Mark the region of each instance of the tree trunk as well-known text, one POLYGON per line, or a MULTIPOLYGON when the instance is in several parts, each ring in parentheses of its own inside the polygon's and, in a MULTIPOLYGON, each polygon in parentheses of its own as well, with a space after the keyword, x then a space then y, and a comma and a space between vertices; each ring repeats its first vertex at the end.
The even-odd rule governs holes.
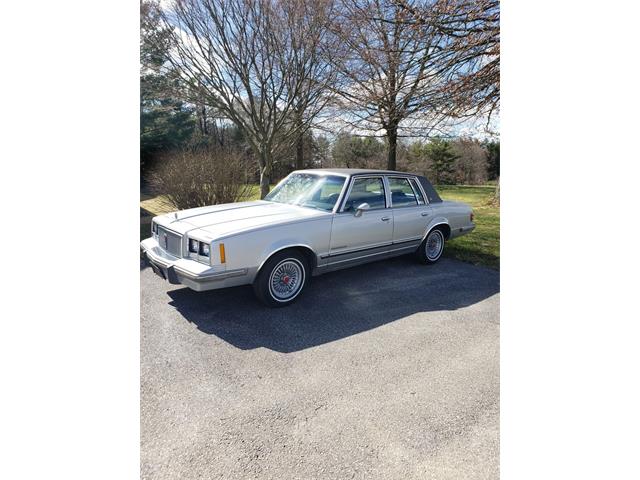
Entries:
POLYGON ((266 152, 262 152, 260 159, 260 198, 264 199, 269 192, 270 182, 271 164, 271 160, 270 156, 266 152))
POLYGON ((207 121, 206 108, 204 105, 202 108, 202 131, 204 135, 208 135, 209 132, 208 129, 207 121))
POLYGON ((296 146, 296 170, 304 169, 304 136, 301 132, 297 139, 296 146))
POLYGON ((264 199, 269 192, 270 180, 269 176, 267 172, 266 168, 261 168, 260 173, 260 199, 264 199))
POLYGON ((388 146, 388 155, 387 170, 396 170, 396 163, 397 141, 397 126, 391 126, 387 128, 388 146))

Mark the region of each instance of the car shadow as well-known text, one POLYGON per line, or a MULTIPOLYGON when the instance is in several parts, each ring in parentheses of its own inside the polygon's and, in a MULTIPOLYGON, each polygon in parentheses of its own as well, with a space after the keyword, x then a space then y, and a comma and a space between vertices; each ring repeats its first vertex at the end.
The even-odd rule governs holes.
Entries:
POLYGON ((168 291, 172 305, 188 321, 196 325, 200 331, 216 336, 241 349, 267 348, 278 352, 289 353, 320 345, 373 329, 415 313, 460 309, 481 301, 499 292, 499 272, 450 259, 443 259, 435 265, 426 266, 418 264, 412 256, 405 256, 314 277, 296 303, 284 308, 272 309, 265 307, 256 300, 250 286, 237 287, 206 292, 197 292, 184 288, 168 291))

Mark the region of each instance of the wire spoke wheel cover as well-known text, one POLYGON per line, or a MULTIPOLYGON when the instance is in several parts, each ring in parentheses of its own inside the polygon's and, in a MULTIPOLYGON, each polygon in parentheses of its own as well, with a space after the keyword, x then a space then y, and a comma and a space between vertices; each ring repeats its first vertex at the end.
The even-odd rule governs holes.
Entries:
POLYGON ((439 230, 433 230, 429 235, 426 240, 425 245, 426 255, 428 259, 432 261, 437 260, 442 253, 444 244, 444 238, 442 232, 439 230))
POLYGON ((303 265, 296 258, 287 258, 278 263, 273 269, 270 275, 269 282, 269 292, 273 299, 280 302, 288 301, 294 298, 301 290, 304 283, 305 273, 303 265))

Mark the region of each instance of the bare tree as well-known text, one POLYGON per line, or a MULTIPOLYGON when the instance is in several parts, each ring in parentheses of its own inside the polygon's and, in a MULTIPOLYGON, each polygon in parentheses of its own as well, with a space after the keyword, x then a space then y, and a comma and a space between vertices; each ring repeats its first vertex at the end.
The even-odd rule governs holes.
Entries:
POLYGON ((271 170, 277 154, 291 147, 309 126, 311 121, 324 106, 323 94, 330 79, 325 62, 316 61, 324 41, 332 7, 330 0, 303 0, 295 1, 273 0, 175 0, 172 7, 163 14, 166 25, 172 29, 173 49, 168 61, 179 72, 187 91, 192 93, 197 101, 216 109, 239 127, 257 158, 260 174, 261 198, 268 194, 271 170))
MULTIPOLYGON (((393 0, 402 8, 411 14, 412 21, 428 31, 435 29, 448 37, 452 40, 451 48, 457 52, 456 61, 465 66, 456 77, 452 78, 447 87, 451 100, 447 108, 448 115, 462 117, 487 113, 487 126, 493 113, 500 107, 500 9, 499 0, 439 0, 430 8, 423 8, 412 4, 407 0, 393 0)), ((498 175, 496 189, 491 203, 500 204, 500 180, 498 175)))
MULTIPOLYGON (((305 135, 312 126, 315 118, 334 97, 334 89, 330 88, 337 80, 337 71, 334 67, 334 62, 338 52, 331 43, 330 27, 335 9, 335 1, 331 0, 315 3, 311 0, 286 0, 294 12, 292 19, 309 18, 312 24, 310 31, 315 33, 309 37, 306 31, 300 32, 301 42, 295 42, 290 45, 295 52, 301 78, 305 86, 299 92, 294 102, 293 117, 296 124, 297 133, 296 144, 296 169, 304 168, 304 141, 305 135), (315 5, 314 9, 309 7, 315 5)), ((298 23, 298 27, 305 24, 298 23)))
MULTIPOLYGON (((338 67, 348 82, 339 92, 349 112, 345 120, 357 129, 385 133, 388 141, 387 169, 396 169, 397 143, 399 132, 403 130, 414 136, 416 132, 429 133, 446 117, 441 114, 444 104, 450 100, 445 89, 461 65, 454 60, 458 52, 451 48, 454 39, 437 28, 430 28, 425 24, 418 27, 411 11, 391 0, 342 0, 340 20, 335 29, 345 50, 338 67)), ((421 9, 430 2, 420 2, 421 9)), ((418 2, 410 2, 413 7, 418 2)))
POLYGON ((424 28, 427 34, 434 28, 451 39, 450 48, 459 54, 454 57, 456 62, 465 65, 447 86, 451 99, 448 112, 453 115, 476 115, 480 113, 488 113, 488 117, 499 108, 500 96, 500 11, 499 0, 439 0, 431 5, 416 5, 407 0, 393 0, 397 5, 412 15, 407 24, 415 24, 424 28))
POLYGON ((478 185, 485 184, 488 179, 487 176, 488 167, 487 160, 487 150, 478 139, 459 137, 451 142, 452 149, 459 156, 454 163, 454 168, 453 175, 455 184, 478 185))

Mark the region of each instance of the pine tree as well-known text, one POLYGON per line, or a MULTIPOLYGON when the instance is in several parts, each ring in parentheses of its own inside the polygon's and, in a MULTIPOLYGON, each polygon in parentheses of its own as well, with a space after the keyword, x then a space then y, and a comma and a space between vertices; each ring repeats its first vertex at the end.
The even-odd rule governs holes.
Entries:
POLYGON ((152 0, 146 0, 140 3, 140 56, 141 60, 140 79, 140 143, 141 165, 159 152, 179 148, 187 144, 195 129, 193 109, 175 97, 178 85, 177 75, 164 67, 169 48, 169 31, 160 24, 159 4, 152 0))
POLYGON ((431 169, 436 185, 450 182, 450 178, 453 171, 453 163, 459 156, 453 151, 449 142, 440 138, 435 138, 428 143, 425 147, 425 152, 427 156, 431 161, 431 169))
POLYGON ((486 144, 487 155, 488 171, 488 176, 489 180, 494 180, 500 177, 500 141, 492 141, 487 143, 486 144))

